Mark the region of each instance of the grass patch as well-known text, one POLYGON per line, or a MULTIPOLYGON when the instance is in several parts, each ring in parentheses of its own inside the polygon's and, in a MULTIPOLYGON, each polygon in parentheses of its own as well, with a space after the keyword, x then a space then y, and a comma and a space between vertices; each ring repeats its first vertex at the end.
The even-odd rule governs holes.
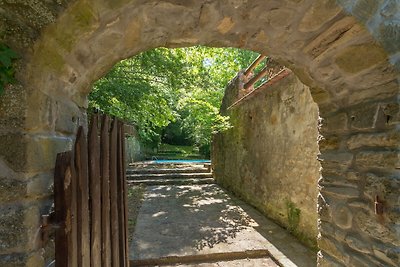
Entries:
POLYGON ((197 147, 191 146, 182 146, 166 144, 162 143, 159 147, 157 153, 151 155, 147 158, 152 159, 150 158, 155 157, 158 159, 174 160, 175 159, 201 159, 205 158, 203 156, 199 154, 199 150, 197 147))

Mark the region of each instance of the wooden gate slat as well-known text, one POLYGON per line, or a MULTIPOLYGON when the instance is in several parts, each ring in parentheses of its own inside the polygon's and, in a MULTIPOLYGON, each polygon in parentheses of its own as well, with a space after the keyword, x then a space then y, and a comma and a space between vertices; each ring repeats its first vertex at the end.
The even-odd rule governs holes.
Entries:
POLYGON ((118 216, 119 230, 120 262, 121 266, 126 266, 126 253, 127 253, 125 245, 126 236, 125 229, 125 215, 124 194, 125 196, 124 187, 124 169, 123 162, 124 158, 122 148, 122 134, 123 128, 121 122, 118 122, 117 139, 117 167, 118 189, 118 216))
POLYGON ((88 169, 87 143, 83 127, 79 126, 77 136, 75 144, 75 167, 77 178, 77 212, 78 234, 78 267, 86 267, 90 266, 90 242, 89 219, 89 192, 88 169))
POLYGON ((98 115, 94 114, 92 117, 89 129, 88 138, 89 169, 90 192, 89 203, 91 218, 91 264, 92 267, 102 266, 101 259, 101 190, 100 167, 99 139, 98 130, 98 115))
POLYGON ((129 252, 128 235, 128 211, 127 198, 128 192, 126 174, 126 164, 125 160, 126 156, 125 147, 125 128, 123 122, 121 125, 121 130, 120 132, 121 136, 122 160, 122 167, 123 187, 124 195, 123 193, 124 214, 124 226, 125 240, 124 238, 125 246, 125 266, 128 267, 130 262, 129 260, 130 250, 129 252))
POLYGON ((102 205, 101 215, 102 235, 102 258, 103 266, 107 267, 111 266, 111 248, 110 225, 110 189, 109 185, 110 171, 110 147, 109 149, 110 139, 109 133, 110 127, 110 121, 107 115, 102 115, 101 136, 101 149, 100 147, 101 156, 100 160, 101 164, 101 191, 102 197, 101 201, 102 205))
POLYGON ((72 152, 70 151, 57 154, 57 156, 54 177, 54 193, 55 215, 55 219, 61 226, 55 230, 55 267, 76 267, 77 263, 76 244, 77 246, 76 223, 76 219, 75 215, 76 211, 75 192, 75 179, 72 152))
POLYGON ((112 267, 119 267, 120 265, 119 252, 120 254, 119 247, 119 236, 118 225, 119 227, 118 220, 118 195, 117 158, 117 121, 114 117, 111 127, 110 142, 110 189, 111 211, 111 232, 112 254, 112 267))
POLYGON ((127 189, 125 167, 125 142, 124 124, 116 119, 111 120, 107 115, 103 115, 99 138, 99 115, 95 114, 92 118, 87 139, 82 125, 78 130, 73 151, 58 154, 57 158, 54 178, 55 204, 55 219, 60 223, 60 227, 56 231, 56 267, 125 267, 129 265, 127 202, 127 189))

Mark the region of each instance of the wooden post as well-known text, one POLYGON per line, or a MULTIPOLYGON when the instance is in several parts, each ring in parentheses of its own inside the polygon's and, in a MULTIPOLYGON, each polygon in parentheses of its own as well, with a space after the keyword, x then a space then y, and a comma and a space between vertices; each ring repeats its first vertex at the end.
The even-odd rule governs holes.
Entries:
POLYGON ((76 183, 73 162, 73 155, 71 151, 60 153, 57 155, 54 178, 54 191, 55 213, 55 220, 59 225, 55 232, 55 267, 77 267, 77 246, 76 207, 76 183))
POLYGON ((88 138, 89 169, 90 193, 89 204, 91 215, 91 267, 103 266, 101 260, 101 220, 101 190, 100 167, 100 151, 99 146, 98 123, 98 115, 94 114, 92 117, 89 129, 88 138))
POLYGON ((117 151, 117 121, 114 117, 111 127, 110 140, 110 189, 111 211, 111 227, 112 261, 112 267, 120 267, 119 248, 119 233, 118 229, 119 225, 118 220, 118 187, 117 156, 118 158, 117 151))
POLYGON ((128 267, 130 262, 129 260, 130 250, 129 252, 128 233, 128 207, 127 202, 128 192, 126 174, 126 161, 125 140, 125 128, 124 124, 121 124, 121 133, 120 131, 122 144, 121 143, 122 151, 122 166, 123 184, 123 188, 124 192, 123 197, 124 197, 123 201, 124 205, 124 220, 125 226, 124 230, 125 234, 125 258, 126 256, 125 262, 125 266, 128 267))
POLYGON ((78 235, 78 267, 86 267, 90 266, 90 251, 89 210, 89 192, 88 169, 88 164, 87 145, 86 138, 83 127, 81 125, 78 129, 77 137, 75 143, 75 167, 77 178, 77 213, 78 235))
POLYGON ((125 171, 124 164, 125 166, 124 157, 124 128, 122 122, 118 122, 118 146, 117 144, 118 152, 117 150, 118 156, 117 164, 118 166, 118 206, 119 236, 120 256, 121 266, 127 266, 127 253, 128 253, 126 245, 127 238, 126 227, 127 227, 126 222, 126 200, 125 171))
POLYGON ((100 151, 101 177, 101 203, 102 207, 101 212, 101 223, 102 227, 101 231, 102 235, 102 260, 103 266, 107 267, 111 266, 111 247, 110 224, 110 187, 109 183, 110 179, 110 150, 109 146, 110 142, 109 132, 110 128, 110 123, 108 115, 102 115, 101 135, 100 139, 101 145, 100 151))

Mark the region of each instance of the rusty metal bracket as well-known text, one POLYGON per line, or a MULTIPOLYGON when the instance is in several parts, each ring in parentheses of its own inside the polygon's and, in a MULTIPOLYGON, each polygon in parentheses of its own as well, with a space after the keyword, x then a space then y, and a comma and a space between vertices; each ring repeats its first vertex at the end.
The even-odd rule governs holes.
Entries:
POLYGON ((41 216, 40 234, 41 238, 41 247, 45 247, 49 240, 49 237, 55 229, 59 228, 59 224, 55 222, 55 213, 56 212, 52 211, 47 214, 41 216))
POLYGON ((382 215, 384 212, 384 204, 379 198, 377 194, 375 197, 374 207, 375 205, 375 214, 378 215, 382 215))

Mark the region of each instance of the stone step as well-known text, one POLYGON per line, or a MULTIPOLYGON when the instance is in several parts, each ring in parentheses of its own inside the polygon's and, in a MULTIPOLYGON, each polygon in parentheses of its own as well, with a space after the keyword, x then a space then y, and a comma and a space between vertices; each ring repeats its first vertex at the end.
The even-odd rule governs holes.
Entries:
POLYGON ((207 173, 209 169, 201 167, 197 168, 189 167, 183 167, 181 168, 153 168, 155 169, 149 168, 144 169, 140 168, 128 168, 127 171, 127 175, 134 174, 159 174, 180 173, 207 173))
POLYGON ((171 163, 167 162, 163 163, 156 163, 153 161, 145 161, 143 162, 137 162, 129 164, 129 168, 145 169, 162 168, 206 168, 208 167, 204 165, 208 165, 211 163, 205 162, 175 162, 171 163))
POLYGON ((129 180, 127 181, 128 185, 137 185, 141 184, 149 186, 166 185, 195 185, 214 184, 215 182, 216 181, 212 178, 192 178, 178 179, 174 178, 176 179, 148 179, 138 180, 140 179, 133 180, 129 180))
POLYGON ((225 262, 228 264, 224 266, 243 266, 244 262, 248 266, 252 263, 256 263, 252 266, 279 267, 270 257, 268 250, 254 250, 240 251, 220 253, 200 254, 196 255, 176 256, 171 256, 158 258, 138 259, 130 260, 130 266, 157 266, 162 265, 177 266, 176 264, 187 266, 221 266, 221 264, 225 262), (220 264, 212 265, 218 261, 220 264))
POLYGON ((211 173, 141 173, 139 174, 127 174, 127 179, 130 180, 136 180, 157 179, 162 180, 167 179, 186 179, 193 178, 191 179, 198 178, 211 178, 213 177, 211 173))

